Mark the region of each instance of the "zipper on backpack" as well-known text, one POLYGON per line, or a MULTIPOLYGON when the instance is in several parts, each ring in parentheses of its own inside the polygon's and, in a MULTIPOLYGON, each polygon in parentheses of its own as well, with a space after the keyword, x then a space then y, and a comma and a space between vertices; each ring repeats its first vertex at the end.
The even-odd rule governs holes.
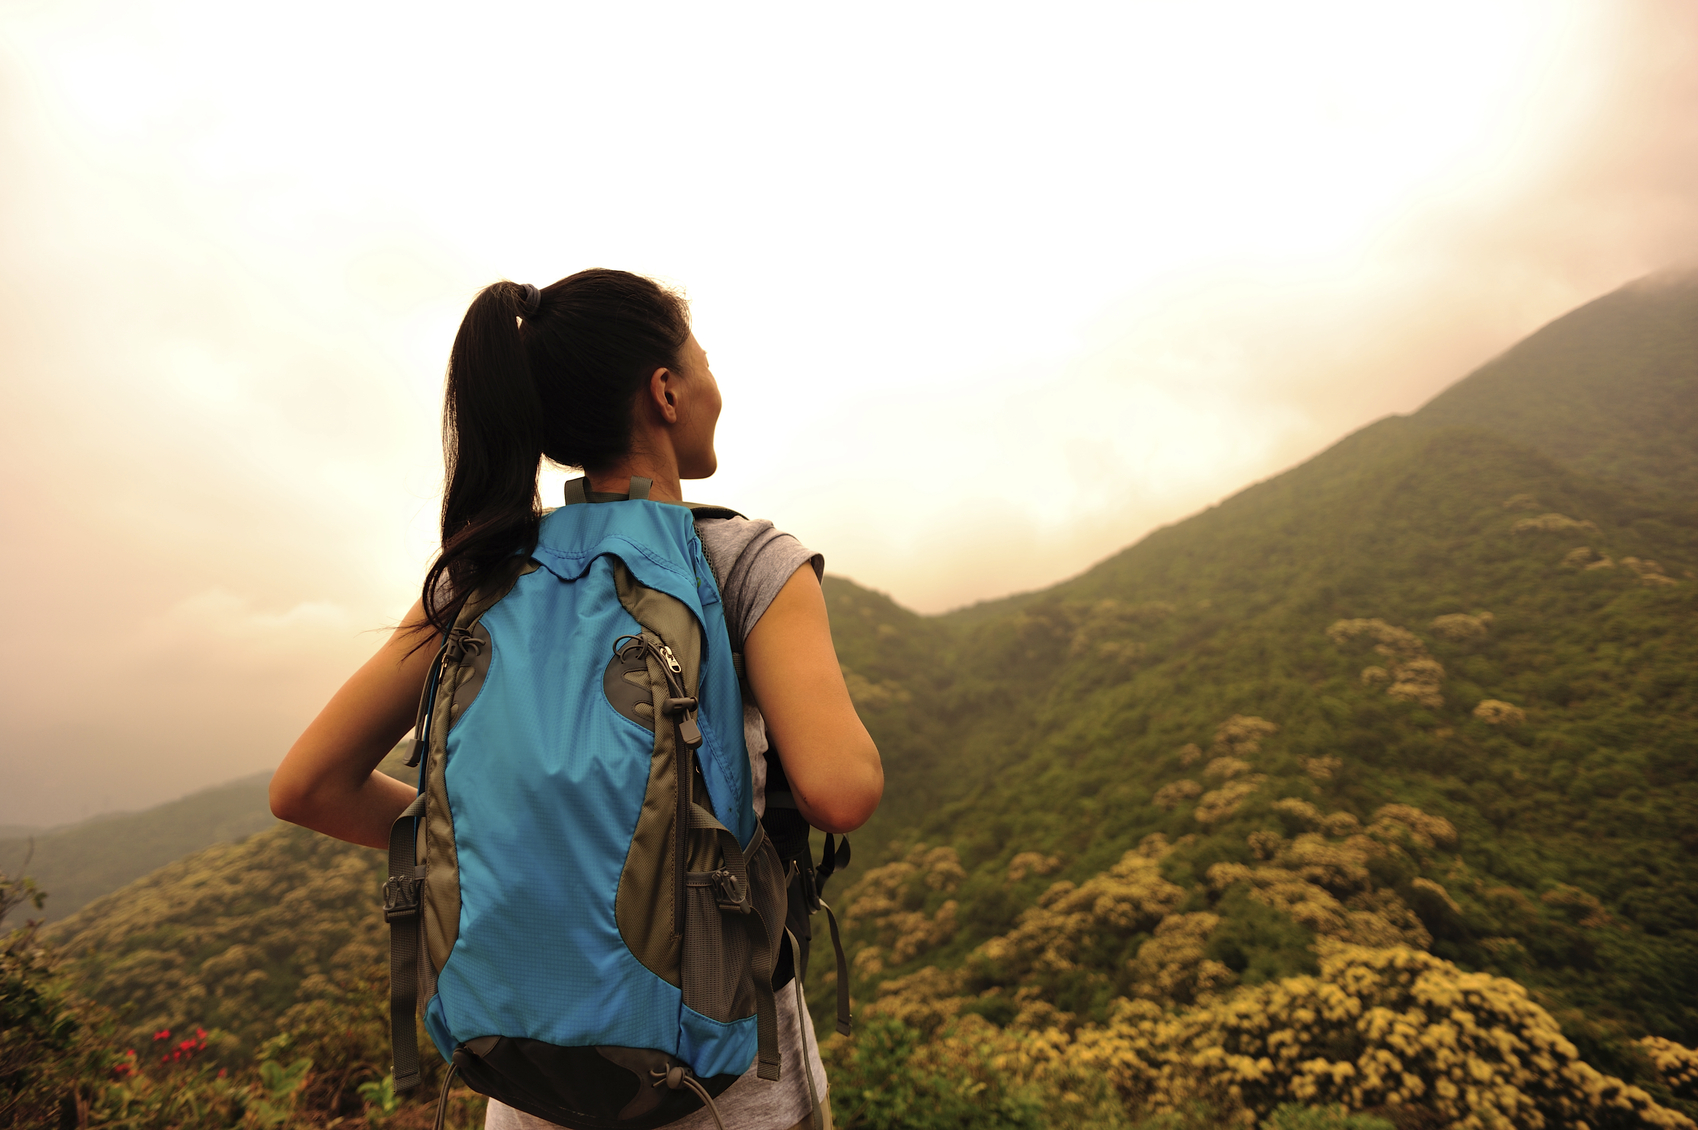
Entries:
POLYGON ((682 666, 670 646, 646 635, 631 635, 618 638, 614 644, 614 653, 622 655, 629 650, 627 640, 649 651, 663 666, 667 688, 667 702, 655 704, 658 725, 662 713, 671 717, 677 742, 674 753, 676 805, 674 835, 674 932, 682 937, 687 914, 686 880, 695 750, 703 740, 696 718, 698 700, 686 695, 682 677, 682 666))

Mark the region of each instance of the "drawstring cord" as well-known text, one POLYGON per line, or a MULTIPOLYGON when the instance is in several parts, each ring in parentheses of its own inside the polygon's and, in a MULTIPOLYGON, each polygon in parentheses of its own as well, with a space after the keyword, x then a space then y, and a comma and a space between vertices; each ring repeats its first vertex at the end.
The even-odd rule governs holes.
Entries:
POLYGON ((699 1097, 713 1118, 718 1130, 726 1129, 712 1097, 701 1083, 684 1066, 674 1066, 666 1071, 651 1071, 651 1075, 656 1077, 652 1086, 658 1087, 664 1085, 674 1091, 686 1086, 699 1097))
POLYGON ((433 1130, 444 1130, 446 1117, 448 1095, 453 1078, 457 1070, 457 1065, 451 1063, 445 1073, 439 1093, 436 1112, 433 1122, 433 1130))
MULTIPOLYGON (((818 1124, 820 1104, 808 1050, 808 1033, 812 1026, 811 1016, 806 1010, 801 979, 798 969, 792 977, 795 987, 796 1007, 798 1024, 801 1030, 802 1054, 802 1070, 807 1082, 811 1105, 809 1120, 810 1130, 821 1130, 818 1124)), ((801 951, 794 933, 787 929, 786 933, 790 941, 793 955, 799 955, 801 951)), ((814 1045, 817 1051, 817 1034, 814 1045)))

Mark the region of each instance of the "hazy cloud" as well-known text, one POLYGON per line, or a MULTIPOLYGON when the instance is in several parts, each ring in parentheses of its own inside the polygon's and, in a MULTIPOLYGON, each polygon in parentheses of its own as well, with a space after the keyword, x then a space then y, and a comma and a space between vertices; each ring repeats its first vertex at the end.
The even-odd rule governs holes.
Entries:
POLYGON ((1698 15, 1688 3, 1437 5, 1418 25, 1351 5, 1066 10, 1040 29, 979 8, 895 21, 880 8, 841 28, 805 21, 762 33, 677 17, 638 37, 615 16, 538 10, 539 35, 514 37, 512 18, 455 32, 425 8, 376 61, 368 48, 394 21, 360 22, 328 44, 311 12, 261 35, 241 12, 184 3, 38 5, 0 15, 0 358, 8 405, 0 417, 0 578, 16 603, 0 675, 0 821, 45 824, 156 801, 268 766, 410 601, 432 547, 440 370, 458 315, 477 286, 502 275, 541 281, 593 261, 656 271, 689 284, 699 329, 727 392, 722 475, 694 493, 774 517, 827 554, 832 568, 927 612, 1051 583, 1388 413, 1408 411, 1539 325, 1634 277, 1698 255, 1698 15), (639 44, 672 83, 653 85, 595 44, 639 44), (571 113, 556 127, 561 74, 576 75, 571 113), (566 44, 551 62, 536 41, 566 44))

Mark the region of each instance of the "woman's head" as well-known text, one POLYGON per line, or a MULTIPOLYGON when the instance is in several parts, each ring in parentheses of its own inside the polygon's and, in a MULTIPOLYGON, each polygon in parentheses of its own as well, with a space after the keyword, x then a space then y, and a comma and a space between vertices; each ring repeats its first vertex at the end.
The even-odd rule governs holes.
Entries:
MULTIPOLYGON (((691 333, 687 307, 681 297, 646 278, 621 271, 594 269, 571 275, 536 292, 519 284, 501 281, 486 288, 473 300, 453 344, 447 378, 444 411, 445 492, 442 510, 442 551, 425 580, 424 602, 428 620, 445 630, 455 602, 505 557, 534 545, 539 517, 535 486, 540 458, 593 472, 615 465, 631 451, 634 435, 650 417, 634 409, 660 369, 676 374, 682 383, 708 370, 691 333)), ((711 461, 712 420, 707 421, 707 452, 711 461)), ((699 430, 699 417, 681 421, 699 430)), ((717 417, 717 389, 713 389, 713 416, 717 417)))
MULTIPOLYGON (((536 313, 521 322, 519 333, 540 406, 540 453, 558 464, 595 471, 621 458, 630 448, 634 401, 657 368, 677 368, 690 337, 688 310, 682 299, 649 279, 624 272, 598 269, 580 272, 541 289, 536 313)), ((508 290, 511 302, 520 289, 511 284, 496 284, 508 290)), ((451 366, 449 396, 453 395, 454 378, 451 366)))

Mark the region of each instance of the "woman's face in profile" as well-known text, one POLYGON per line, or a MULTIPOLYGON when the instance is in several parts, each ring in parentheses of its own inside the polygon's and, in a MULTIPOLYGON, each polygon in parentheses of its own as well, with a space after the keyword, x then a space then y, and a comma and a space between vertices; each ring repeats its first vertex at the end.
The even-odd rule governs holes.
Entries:
POLYGON ((673 434, 680 479, 698 479, 710 477, 718 467, 714 447, 715 428, 722 408, 722 398, 704 350, 692 333, 681 350, 679 360, 683 380, 677 389, 679 418, 673 434))

